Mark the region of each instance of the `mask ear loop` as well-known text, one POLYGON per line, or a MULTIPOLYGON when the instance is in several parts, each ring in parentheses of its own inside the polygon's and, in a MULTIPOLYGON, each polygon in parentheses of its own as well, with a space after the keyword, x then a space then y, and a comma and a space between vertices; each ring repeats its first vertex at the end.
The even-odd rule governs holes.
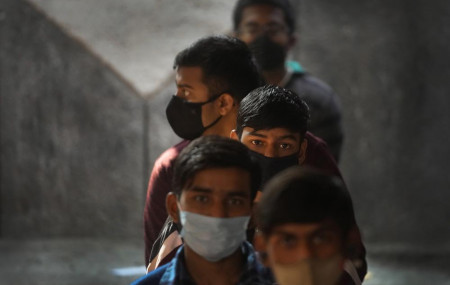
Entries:
POLYGON ((205 130, 208 129, 217 123, 222 117, 222 115, 218 115, 220 116, 210 124, 209 125, 204 127, 205 130))
POLYGON ((202 106, 204 105, 212 102, 219 98, 222 94, 226 93, 228 92, 222 92, 222 93, 215 95, 210 98, 206 101, 204 102, 189 102, 185 99, 181 98, 174 94, 174 95, 171 96, 178 98, 179 101, 181 101, 186 104, 193 105, 197 105, 202 106))
POLYGON ((178 200, 177 202, 178 210, 179 222, 177 223, 174 222, 175 225, 178 232, 179 233, 181 233, 182 228, 181 217, 181 212, 183 211, 179 202, 178 200))
POLYGON ((219 93, 215 95, 214 95, 206 101, 204 102, 198 103, 202 105, 213 102, 214 101, 219 98, 219 97, 225 93, 229 93, 226 91, 224 92, 219 93))
MULTIPOLYGON (((228 91, 224 91, 224 92, 218 94, 211 97, 208 101, 200 103, 202 105, 206 105, 204 104, 210 103, 216 100, 221 96, 226 93, 230 93, 228 91)), ((220 116, 210 124, 208 126, 204 126, 204 130, 208 129, 216 124, 223 116, 222 115, 218 115, 220 116)))

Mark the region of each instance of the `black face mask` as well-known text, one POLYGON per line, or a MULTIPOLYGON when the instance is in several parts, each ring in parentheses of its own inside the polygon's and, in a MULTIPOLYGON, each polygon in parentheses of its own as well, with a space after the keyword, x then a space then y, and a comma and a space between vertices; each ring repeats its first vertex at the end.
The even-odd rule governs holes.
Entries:
POLYGON ((257 66, 262 70, 272 70, 283 66, 286 56, 286 52, 284 47, 274 42, 266 35, 261 35, 248 45, 249 47, 254 57, 255 57, 257 66))
POLYGON ((278 173, 292 166, 300 164, 298 162, 299 157, 298 152, 292 155, 281 157, 267 157, 254 151, 250 151, 250 156, 257 161, 261 168, 262 173, 261 174, 261 188, 274 176, 278 173))
POLYGON ((202 106, 208 103, 212 102, 218 98, 221 94, 211 97, 207 102, 194 103, 186 101, 175 95, 171 99, 166 109, 166 114, 168 121, 172 128, 175 133, 180 137, 187 140, 192 140, 198 137, 200 137, 205 130, 211 127, 215 124, 220 120, 222 116, 219 116, 215 121, 208 125, 209 126, 204 127, 202 121, 202 106))

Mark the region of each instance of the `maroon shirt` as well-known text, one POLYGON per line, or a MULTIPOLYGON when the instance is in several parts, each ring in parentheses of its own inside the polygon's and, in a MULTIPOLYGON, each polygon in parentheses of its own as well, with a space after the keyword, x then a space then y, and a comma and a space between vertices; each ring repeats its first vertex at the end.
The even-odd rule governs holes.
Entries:
POLYGON ((190 141, 184 140, 163 152, 155 162, 148 185, 147 194, 144 211, 144 231, 145 253, 145 264, 148 266, 152 246, 159 234, 168 215, 166 209, 166 197, 172 188, 173 164, 175 159, 181 151, 183 149, 188 145, 190 141))
POLYGON ((302 165, 314 167, 331 175, 335 175, 342 178, 342 176, 335 160, 326 142, 309 132, 305 133, 305 138, 308 142, 305 160, 302 165))

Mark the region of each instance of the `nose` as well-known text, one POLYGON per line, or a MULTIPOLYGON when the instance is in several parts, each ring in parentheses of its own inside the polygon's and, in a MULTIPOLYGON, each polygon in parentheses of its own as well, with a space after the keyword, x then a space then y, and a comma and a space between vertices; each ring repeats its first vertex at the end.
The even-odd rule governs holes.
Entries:
POLYGON ((184 98, 184 96, 182 92, 178 90, 177 91, 175 94, 175 96, 182 98, 184 98))
POLYGON ((264 152, 264 156, 269 157, 277 157, 277 151, 274 146, 270 144, 270 145, 267 146, 264 152))
POLYGON ((227 211, 226 205, 223 204, 225 203, 215 203, 211 209, 210 214, 210 216, 220 218, 224 218, 228 216, 227 211))
POLYGON ((306 241, 302 241, 296 250, 296 255, 298 260, 304 259, 308 259, 313 257, 313 251, 311 246, 306 241))
POLYGON ((270 36, 272 35, 271 28, 267 26, 263 25, 265 26, 260 26, 256 29, 253 31, 253 35, 255 38, 263 35, 271 37, 270 36))

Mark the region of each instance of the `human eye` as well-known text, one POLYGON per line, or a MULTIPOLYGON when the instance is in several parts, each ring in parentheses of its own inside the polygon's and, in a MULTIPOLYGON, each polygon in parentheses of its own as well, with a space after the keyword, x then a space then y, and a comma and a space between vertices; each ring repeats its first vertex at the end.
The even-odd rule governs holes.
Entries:
POLYGON ((242 198, 238 198, 234 197, 229 199, 228 204, 235 206, 240 206, 244 204, 244 199, 242 198))
POLYGON ((177 92, 177 96, 182 97, 180 98, 186 99, 190 98, 191 94, 191 91, 187 89, 185 88, 187 87, 178 87, 177 92))
POLYGON ((182 89, 182 94, 183 98, 187 99, 186 100, 190 98, 191 98, 191 91, 185 88, 182 89))
POLYGON ((280 146, 281 149, 285 149, 285 150, 293 148, 291 147, 293 146, 289 143, 281 143, 280 146))
POLYGON ((254 145, 259 146, 263 144, 264 143, 260 140, 255 139, 250 141, 252 145, 254 145))
POLYGON ((312 241, 314 245, 321 245, 325 244, 330 243, 333 241, 334 235, 332 232, 319 232, 313 236, 312 241))
POLYGON ((259 26, 258 26, 254 24, 246 24, 240 31, 241 33, 246 34, 254 35, 258 33, 260 29, 259 26))
POLYGON ((208 202, 209 200, 208 196, 204 195, 195 195, 193 198, 196 202, 201 203, 203 204, 208 202))
POLYGON ((292 235, 283 235, 280 240, 281 245, 286 248, 292 248, 296 246, 298 241, 296 237, 292 235))
POLYGON ((285 31, 285 27, 282 25, 276 24, 272 24, 267 27, 267 33, 272 36, 275 36, 285 31))

